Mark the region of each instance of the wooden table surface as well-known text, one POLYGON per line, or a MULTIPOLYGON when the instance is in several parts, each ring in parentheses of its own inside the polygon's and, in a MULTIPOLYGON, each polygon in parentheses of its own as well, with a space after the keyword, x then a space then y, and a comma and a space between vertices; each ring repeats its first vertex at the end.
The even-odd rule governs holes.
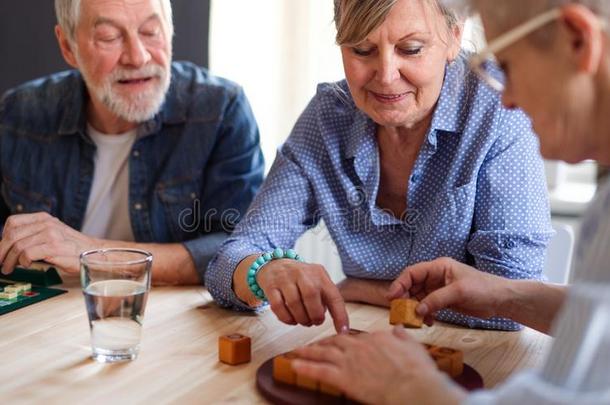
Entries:
MULTIPOLYGON (((258 315, 240 314, 219 308, 205 289, 200 287, 157 287, 152 290, 145 313, 143 336, 139 358, 132 362, 110 365, 99 364, 90 359, 89 330, 83 296, 74 279, 59 288, 68 288, 68 293, 0 317, 0 398, 3 403, 143 403, 266 403, 255 388, 255 374, 259 365, 275 355, 335 333, 329 320, 319 327, 309 328, 284 325, 269 311, 258 315), (252 363, 240 366, 228 366, 218 362, 217 341, 219 336, 235 332, 252 337, 252 363)), ((537 365, 541 360, 552 338, 529 329, 519 332, 476 331, 439 324, 432 327, 411 332, 421 341, 460 349, 465 352, 465 361, 483 376, 486 387, 492 387, 503 381, 516 370, 537 365)), ((369 331, 389 329, 387 309, 348 303, 351 327, 369 331)))

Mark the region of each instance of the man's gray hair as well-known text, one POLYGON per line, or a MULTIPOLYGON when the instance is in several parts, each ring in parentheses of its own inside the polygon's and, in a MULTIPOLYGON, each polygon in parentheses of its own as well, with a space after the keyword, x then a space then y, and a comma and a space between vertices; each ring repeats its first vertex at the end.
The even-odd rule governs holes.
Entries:
POLYGON ((587 7, 599 17, 607 22, 610 22, 610 0, 440 0, 447 6, 459 9, 463 12, 472 14, 483 8, 486 15, 490 17, 498 29, 503 30, 507 30, 543 12, 556 7, 560 7, 569 4, 580 4, 587 7))
MULTIPOLYGON (((76 27, 80 17, 81 4, 82 0, 55 0, 55 9, 57 21, 60 26, 67 35, 70 40, 74 41, 76 27)), ((159 0, 160 2, 163 15, 168 25, 170 39, 174 33, 172 8, 170 0, 159 0)))

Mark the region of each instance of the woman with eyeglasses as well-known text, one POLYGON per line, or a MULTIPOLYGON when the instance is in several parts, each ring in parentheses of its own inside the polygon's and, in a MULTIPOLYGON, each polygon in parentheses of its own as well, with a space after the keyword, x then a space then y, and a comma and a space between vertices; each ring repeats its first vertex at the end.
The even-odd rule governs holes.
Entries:
MULTIPOLYGON (((265 300, 283 323, 309 326, 322 324, 328 309, 338 332, 349 326, 344 301, 357 301, 388 306, 387 289, 408 265, 445 256, 476 265, 478 270, 512 279, 540 279, 546 245, 552 235, 542 163, 529 119, 520 111, 502 108, 500 96, 469 71, 460 48, 462 24, 455 13, 435 0, 335 0, 337 39, 342 54, 346 81, 321 85, 278 154, 265 183, 244 218, 213 259, 206 273, 206 284, 218 304, 249 312, 265 306, 265 300), (346 280, 335 286, 323 266, 298 260, 297 252, 291 250, 298 237, 323 219, 337 247, 346 280)), ((502 318, 482 319, 443 310, 438 319, 471 327, 510 330, 520 329, 520 324, 502 318)))
MULTIPOLYGON (((556 337, 544 364, 538 369, 519 372, 503 385, 489 391, 482 391, 469 395, 438 372, 420 345, 400 329, 361 337, 339 336, 320 346, 302 349, 300 353, 306 360, 295 363, 296 372, 334 384, 356 399, 369 403, 570 404, 610 404, 610 181, 601 187, 583 222, 581 236, 576 252, 574 286, 566 287, 534 281, 514 281, 483 273, 451 259, 441 259, 409 267, 392 285, 389 297, 414 296, 422 300, 417 310, 430 324, 438 310, 449 307, 465 314, 481 317, 506 317, 556 337)), ((610 0, 474 0, 448 3, 461 3, 480 13, 489 43, 489 47, 471 60, 472 69, 491 87, 501 92, 504 105, 510 108, 521 107, 531 116, 544 157, 572 162, 593 159, 604 165, 610 164, 610 37, 606 28, 610 19, 610 0), (492 69, 492 58, 502 69, 502 75, 492 69)))

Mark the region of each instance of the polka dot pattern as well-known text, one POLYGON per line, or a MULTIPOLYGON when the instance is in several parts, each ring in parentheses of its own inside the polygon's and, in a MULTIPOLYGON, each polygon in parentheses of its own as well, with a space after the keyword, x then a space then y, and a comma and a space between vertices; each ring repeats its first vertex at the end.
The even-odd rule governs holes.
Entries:
MULTIPOLYGON (((465 74, 465 62, 456 62, 448 66, 443 87, 426 140, 416 161, 408 186, 408 210, 401 220, 376 206, 380 177, 375 123, 355 107, 345 82, 323 84, 298 121, 286 143, 280 148, 268 177, 245 217, 211 262, 205 277, 208 288, 220 305, 248 310, 232 292, 232 277, 235 267, 245 256, 279 247, 290 249, 301 234, 323 219, 338 249, 345 274, 352 277, 386 280, 393 280, 409 265, 446 256, 471 264, 483 271, 515 279, 540 279, 545 250, 552 233, 543 166, 529 120, 521 111, 502 109, 499 95, 480 83, 473 74, 465 74)), ((515 330, 521 326, 505 319, 482 320, 444 311, 439 316, 440 320, 476 328, 515 330)))

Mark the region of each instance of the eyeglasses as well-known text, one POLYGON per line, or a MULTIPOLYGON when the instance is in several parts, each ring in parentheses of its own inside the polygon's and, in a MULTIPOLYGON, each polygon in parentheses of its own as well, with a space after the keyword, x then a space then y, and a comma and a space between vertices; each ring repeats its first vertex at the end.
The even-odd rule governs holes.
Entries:
POLYGON ((557 20, 562 14, 558 7, 537 16, 523 23, 503 34, 489 43, 487 47, 471 58, 469 63, 471 68, 485 83, 498 92, 503 92, 505 88, 505 78, 502 71, 495 76, 485 67, 492 63, 497 66, 495 54, 523 38, 553 21, 557 20))

